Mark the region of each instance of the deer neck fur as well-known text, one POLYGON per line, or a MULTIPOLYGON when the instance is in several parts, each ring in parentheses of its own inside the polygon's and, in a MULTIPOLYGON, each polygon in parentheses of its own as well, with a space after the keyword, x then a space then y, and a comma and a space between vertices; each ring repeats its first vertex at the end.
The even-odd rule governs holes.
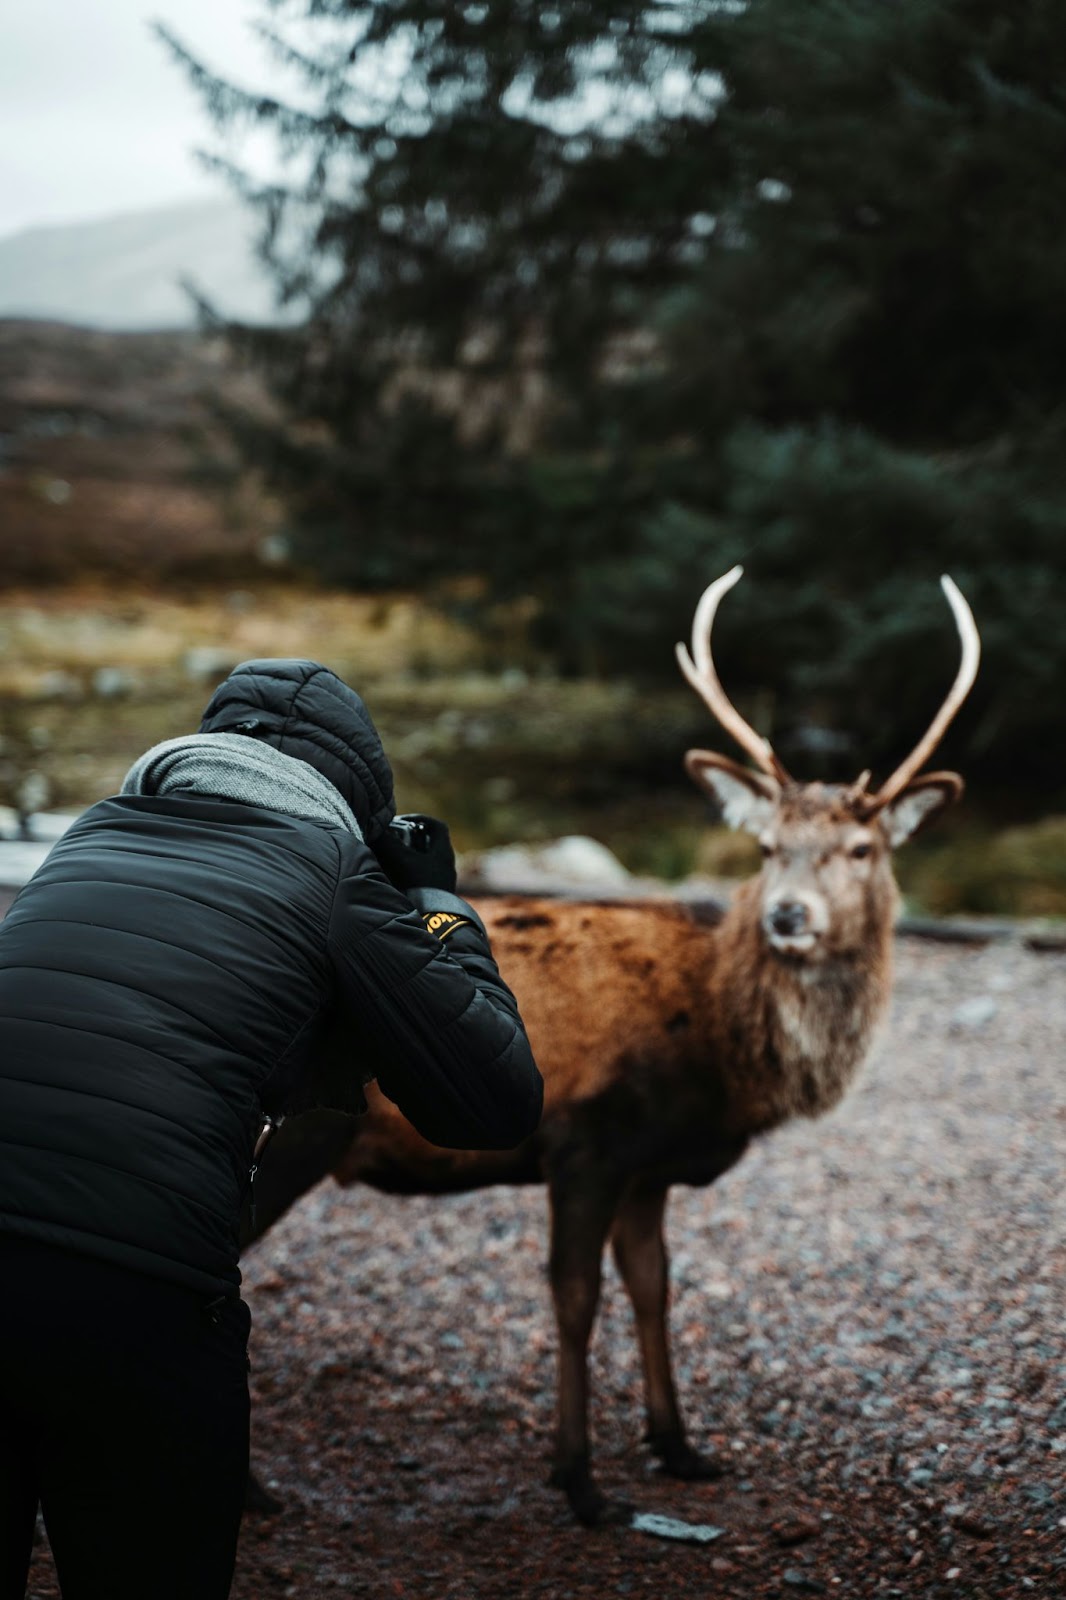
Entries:
POLYGON ((839 1102, 867 1053, 876 1025, 885 1011, 891 987, 892 932, 897 894, 871 895, 862 940, 851 949, 831 952, 815 963, 784 959, 772 950, 763 936, 759 912, 759 879, 741 885, 716 934, 716 953, 711 984, 709 1029, 726 1102, 730 1131, 760 1133, 794 1116, 818 1116, 839 1102))

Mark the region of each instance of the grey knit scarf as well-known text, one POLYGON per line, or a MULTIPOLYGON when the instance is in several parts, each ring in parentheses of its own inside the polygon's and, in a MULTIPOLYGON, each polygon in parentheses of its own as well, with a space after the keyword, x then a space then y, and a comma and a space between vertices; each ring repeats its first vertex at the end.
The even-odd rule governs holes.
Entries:
POLYGON ((307 818, 339 827, 362 839, 362 830, 339 790, 311 765, 243 734, 209 733, 176 738, 157 744, 136 761, 123 780, 120 793, 166 796, 180 791, 224 798, 302 818, 307 818))

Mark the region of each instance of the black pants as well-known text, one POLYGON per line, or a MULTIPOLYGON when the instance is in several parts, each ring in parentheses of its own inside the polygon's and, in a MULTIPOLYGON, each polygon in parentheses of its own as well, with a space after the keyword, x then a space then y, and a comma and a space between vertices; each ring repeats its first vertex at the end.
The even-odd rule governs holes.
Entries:
POLYGON ((104 1262, 0 1235, 0 1600, 23 1600, 37 1508, 41 1506, 65 1600, 224 1600, 230 1591, 248 1464, 247 1307, 235 1297, 209 1314, 205 1295, 104 1262))

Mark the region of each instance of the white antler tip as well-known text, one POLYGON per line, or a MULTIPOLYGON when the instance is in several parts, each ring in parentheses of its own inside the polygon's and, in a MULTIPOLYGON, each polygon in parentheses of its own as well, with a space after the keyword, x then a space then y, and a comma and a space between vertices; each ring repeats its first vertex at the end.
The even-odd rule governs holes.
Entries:
POLYGON ((937 745, 970 691, 977 673, 981 652, 980 636, 969 604, 951 577, 945 574, 939 580, 952 611, 962 647, 961 662, 952 688, 925 735, 908 757, 870 800, 869 815, 882 810, 898 796, 924 764, 937 745))
MULTIPOLYGON (((940 577, 941 586, 953 613, 959 633, 964 645, 964 671, 970 675, 970 683, 980 656, 980 638, 970 606, 952 578, 945 574, 940 577)), ((960 682, 963 675, 960 670, 960 682)))

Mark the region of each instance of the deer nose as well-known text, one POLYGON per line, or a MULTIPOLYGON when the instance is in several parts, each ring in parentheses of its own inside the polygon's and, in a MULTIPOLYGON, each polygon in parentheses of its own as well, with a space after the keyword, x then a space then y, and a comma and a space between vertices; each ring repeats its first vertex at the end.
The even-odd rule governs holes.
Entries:
POLYGON ((775 903, 769 913, 769 924, 773 933, 782 937, 793 937, 808 931, 810 920, 810 912, 807 906, 797 901, 784 901, 775 903))

